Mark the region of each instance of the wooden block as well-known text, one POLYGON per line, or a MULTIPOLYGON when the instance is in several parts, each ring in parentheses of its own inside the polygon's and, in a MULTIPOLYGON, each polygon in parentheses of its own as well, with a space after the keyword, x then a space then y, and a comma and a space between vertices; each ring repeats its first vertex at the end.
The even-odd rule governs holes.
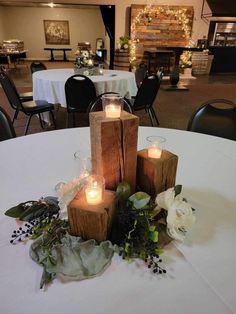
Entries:
POLYGON ((127 112, 123 111, 120 118, 110 119, 105 118, 104 112, 94 112, 90 113, 90 131, 91 145, 92 167, 95 174, 102 175, 105 179, 105 184, 107 189, 111 190, 115 190, 121 181, 127 181, 130 185, 133 192, 135 191, 136 181, 137 150, 137 142, 139 118, 127 112))
POLYGON ((98 242, 108 239, 111 228, 116 206, 116 193, 112 191, 105 190, 104 195, 104 199, 102 203, 97 205, 91 205, 87 204, 85 197, 84 191, 82 189, 70 203, 67 208, 68 212, 69 230, 70 234, 75 236, 79 236, 86 240, 90 239, 94 239, 98 242))
POLYGON ((179 157, 168 151, 164 150, 162 152, 161 158, 157 159, 148 157, 147 148, 138 152, 137 165, 137 185, 138 189, 145 192, 154 197, 159 193, 166 190, 171 187, 175 186, 176 175, 177 169, 178 158, 179 157))

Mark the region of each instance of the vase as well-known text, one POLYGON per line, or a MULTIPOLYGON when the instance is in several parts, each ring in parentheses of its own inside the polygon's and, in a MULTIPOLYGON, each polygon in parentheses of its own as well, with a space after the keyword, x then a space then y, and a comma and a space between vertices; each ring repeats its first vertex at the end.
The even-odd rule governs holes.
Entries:
POLYGON ((189 76, 193 75, 192 74, 192 68, 184 68, 184 75, 189 76))

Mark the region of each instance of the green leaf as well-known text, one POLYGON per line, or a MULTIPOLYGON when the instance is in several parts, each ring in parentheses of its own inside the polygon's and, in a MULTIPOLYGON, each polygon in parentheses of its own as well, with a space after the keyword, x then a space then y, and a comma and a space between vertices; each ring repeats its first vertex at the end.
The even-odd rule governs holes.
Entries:
POLYGON ((18 205, 11 208, 6 211, 5 214, 6 215, 13 218, 19 218, 22 214, 23 216, 24 212, 28 210, 29 206, 26 206, 27 203, 31 203, 34 204, 38 202, 36 201, 26 201, 28 202, 24 202, 19 204, 18 205))
POLYGON ((156 231, 156 226, 154 225, 150 225, 149 228, 149 239, 153 241, 155 243, 159 242, 158 241, 158 231, 156 231))
POLYGON ((122 202, 126 201, 130 196, 131 195, 131 191, 130 186, 127 182, 124 181, 120 183, 117 188, 116 192, 118 200, 122 202))
POLYGON ((133 205, 136 209, 140 209, 147 205, 149 202, 151 197, 146 193, 144 192, 138 192, 129 197, 129 199, 133 204, 133 205))

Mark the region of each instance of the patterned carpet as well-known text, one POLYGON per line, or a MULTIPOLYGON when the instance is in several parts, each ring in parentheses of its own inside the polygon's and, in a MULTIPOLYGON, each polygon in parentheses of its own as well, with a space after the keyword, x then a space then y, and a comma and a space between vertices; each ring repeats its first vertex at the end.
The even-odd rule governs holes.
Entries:
MULTIPOLYGON (((161 126, 165 128, 186 129, 189 120, 194 111, 204 102, 210 99, 217 98, 225 98, 236 102, 236 74, 231 75, 199 76, 195 79, 185 80, 181 80, 182 83, 189 87, 189 91, 173 91, 169 92, 165 90, 166 85, 170 83, 164 79, 155 101, 154 108, 161 126)), ((32 82, 28 64, 24 64, 7 70, 10 76, 11 76, 20 92, 28 91, 32 90, 32 82)), ((61 129, 66 127, 66 120, 67 118, 66 109, 56 106, 55 114, 57 123, 57 128, 61 129)), ((14 125, 18 137, 22 135, 26 119, 24 115, 20 114, 18 119, 14 125)), ((2 88, 0 88, 0 105, 12 116, 13 111, 8 103, 2 88)), ((73 63, 67 62, 46 62, 47 68, 58 68, 73 67, 73 63)), ((37 116, 32 120, 29 132, 30 134, 42 131, 37 116)), ((145 111, 140 111, 135 113, 140 117, 140 125, 150 126, 150 121, 145 111)), ((77 126, 79 127, 87 125, 87 120, 84 114, 77 114, 77 126)), ((52 129, 51 127, 46 130, 52 129)))

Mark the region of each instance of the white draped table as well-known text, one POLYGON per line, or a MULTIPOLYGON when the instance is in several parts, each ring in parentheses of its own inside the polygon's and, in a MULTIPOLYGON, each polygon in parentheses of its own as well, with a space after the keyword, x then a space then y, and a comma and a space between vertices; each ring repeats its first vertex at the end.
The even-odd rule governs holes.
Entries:
MULTIPOLYGON (((45 100, 51 103, 55 104, 59 103, 62 107, 66 107, 66 103, 65 94, 64 88, 66 80, 71 76, 75 74, 73 69, 51 69, 35 72, 33 75, 33 96, 34 100, 45 100)), ((88 76, 93 82, 95 86, 97 95, 99 95, 105 92, 116 92, 123 96, 130 97, 136 95, 137 90, 134 73, 126 71, 108 70, 104 70, 104 74, 100 75, 88 76)))
POLYGON ((0 169, 1 176, 0 187, 0 248, 1 252, 0 265, 1 270, 0 277, 0 312, 4 314, 53 314, 75 314, 80 313, 113 314, 170 314, 174 313, 189 314, 223 314, 236 313, 236 270, 236 252, 235 248, 236 238, 236 142, 211 136, 176 130, 157 128, 139 127, 138 149, 146 147, 146 137, 152 135, 164 136, 167 140, 165 148, 179 156, 177 183, 184 185, 183 194, 196 210, 196 223, 188 234, 185 242, 180 244, 174 241, 167 246, 163 255, 163 265, 167 270, 167 274, 163 276, 154 275, 139 261, 128 263, 115 254, 109 268, 100 276, 90 280, 66 282, 58 278, 44 291, 39 289, 42 268, 32 261, 29 256, 30 240, 25 244, 10 245, 9 241, 11 233, 16 227, 15 220, 4 215, 5 210, 21 202, 55 194, 54 187, 58 182, 70 180, 77 175, 73 153, 79 149, 89 156, 90 150, 89 128, 77 128, 47 132, 18 138, 0 143, 0 154, 1 158, 0 169))

